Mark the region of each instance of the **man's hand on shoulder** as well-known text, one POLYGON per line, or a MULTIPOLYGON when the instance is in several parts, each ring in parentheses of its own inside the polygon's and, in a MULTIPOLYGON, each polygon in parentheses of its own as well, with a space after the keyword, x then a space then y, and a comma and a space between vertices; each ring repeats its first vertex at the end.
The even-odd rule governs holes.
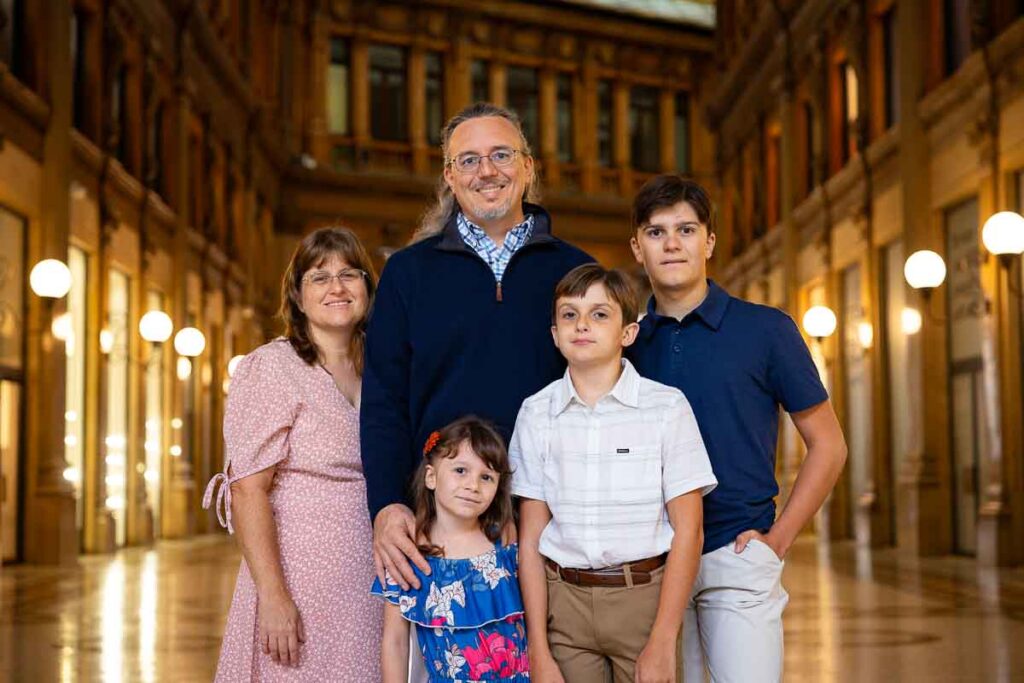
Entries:
POLYGON ((415 531, 415 518, 411 510, 403 504, 396 503, 387 506, 378 512, 373 525, 373 555, 376 572, 382 586, 386 585, 386 573, 405 590, 411 586, 417 589, 421 586, 410 564, 411 560, 426 574, 430 574, 429 564, 417 548, 414 537, 415 531))

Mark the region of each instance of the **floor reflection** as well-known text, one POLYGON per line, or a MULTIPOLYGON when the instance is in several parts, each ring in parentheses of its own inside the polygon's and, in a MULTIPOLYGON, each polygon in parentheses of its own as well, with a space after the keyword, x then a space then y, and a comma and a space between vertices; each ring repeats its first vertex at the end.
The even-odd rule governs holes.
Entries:
MULTIPOLYGON (((786 681, 1024 681, 1024 569, 1004 570, 986 569, 964 558, 919 559, 902 557, 893 551, 867 552, 848 543, 821 547, 809 539, 799 542, 787 560, 785 583, 792 599, 786 613, 786 681)), ((161 542, 152 549, 130 549, 107 557, 83 557, 74 569, 7 567, 0 570, 0 681, 206 681, 212 679, 239 558, 231 538, 212 536, 193 540, 161 542)))

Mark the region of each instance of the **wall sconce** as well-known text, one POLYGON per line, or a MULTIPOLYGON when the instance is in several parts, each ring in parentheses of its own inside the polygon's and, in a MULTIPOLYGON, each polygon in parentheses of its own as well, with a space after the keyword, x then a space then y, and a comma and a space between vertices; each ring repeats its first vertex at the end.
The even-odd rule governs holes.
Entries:
POLYGON ((933 290, 943 284, 947 270, 944 261, 940 255, 933 251, 927 250, 920 250, 910 255, 907 259, 904 266, 904 276, 907 283, 916 290, 920 291, 925 300, 929 317, 936 322, 944 320, 931 314, 930 297, 933 290))
POLYGON ((139 323, 139 330, 140 334, 144 340, 153 344, 161 344, 167 341, 170 337, 173 331, 173 323, 169 315, 162 311, 156 310, 151 310, 142 316, 139 323))
POLYGON ((51 324, 51 332, 54 338, 66 343, 73 337, 73 329, 71 316, 69 312, 64 312, 54 318, 51 324))
POLYGON ((176 375, 180 381, 186 381, 191 377, 192 371, 192 363, 190 358, 184 357, 180 357, 177 359, 176 370, 176 375))
POLYGON ((105 355, 108 355, 112 352, 115 340, 113 332, 105 328, 100 331, 99 339, 101 352, 105 355))
POLYGON ((205 337, 201 331, 194 327, 185 327, 178 331, 174 338, 174 348, 179 355, 191 358, 200 357, 205 349, 206 343, 205 337))
POLYGON ((921 314, 917 309, 910 307, 905 307, 901 313, 901 327, 904 334, 908 336, 914 335, 918 333, 922 326, 922 318, 921 314))
POLYGON ((837 321, 835 313, 827 306, 818 305, 812 307, 806 311, 802 319, 802 324, 804 329, 807 334, 815 339, 819 344, 827 337, 832 335, 836 329, 837 321))
POLYGON ((37 263, 31 270, 29 280, 32 291, 38 296, 49 301, 62 298, 69 292, 72 284, 72 277, 69 267, 63 262, 56 259, 46 259, 37 263))
MULTIPOLYGON (((1024 253, 1024 216, 1012 211, 1002 211, 994 214, 985 223, 982 230, 982 240, 985 247, 991 254, 995 255, 1001 267, 1005 270, 1009 270, 1014 259, 1024 253)), ((1012 281, 1009 281, 1009 290, 1017 296, 1021 295, 1020 289, 1014 286, 1012 281)))

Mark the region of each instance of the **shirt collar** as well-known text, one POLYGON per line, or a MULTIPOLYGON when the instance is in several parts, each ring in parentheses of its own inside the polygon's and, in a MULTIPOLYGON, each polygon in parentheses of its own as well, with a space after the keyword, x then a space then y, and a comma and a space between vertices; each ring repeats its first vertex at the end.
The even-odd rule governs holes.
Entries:
MULTIPOLYGON (((711 330, 717 331, 720 327, 729 303, 730 295, 716 283, 711 278, 707 279, 708 291, 704 300, 690 315, 695 315, 705 323, 711 330)), ((640 333, 646 341, 653 335, 655 329, 664 321, 676 322, 673 318, 657 314, 655 298, 653 293, 648 302, 647 313, 640 324, 641 328, 640 333)))
MULTIPOLYGON (((460 231, 465 239, 467 232, 474 240, 491 239, 481 227, 477 225, 460 211, 457 218, 460 231)), ((508 233, 509 236, 520 234, 532 229, 535 217, 531 214, 527 214, 522 222, 514 226, 508 233)))
MULTIPOLYGON (((630 362, 623 357, 622 362, 622 372, 618 380, 610 392, 600 400, 610 397, 614 398, 624 405, 634 408, 639 408, 640 376, 630 362)), ((584 401, 580 398, 573 384, 568 368, 559 382, 551 399, 550 412, 553 417, 557 416, 566 410, 574 400, 581 405, 586 405, 584 401)))

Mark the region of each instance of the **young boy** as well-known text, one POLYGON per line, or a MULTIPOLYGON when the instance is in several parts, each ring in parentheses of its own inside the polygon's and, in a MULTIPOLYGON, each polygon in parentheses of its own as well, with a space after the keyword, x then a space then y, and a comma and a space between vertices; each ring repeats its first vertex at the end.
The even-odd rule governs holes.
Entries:
POLYGON ((707 264, 715 245, 713 213, 707 193, 699 184, 677 175, 663 175, 649 180, 634 199, 632 251, 649 276, 653 291, 637 340, 627 354, 642 375, 681 389, 689 397, 720 485, 704 502, 703 556, 687 610, 684 629, 685 680, 704 681, 705 665, 714 681, 778 681, 782 679, 783 645, 782 613, 789 598, 781 584, 782 560, 795 537, 824 501, 838 477, 847 455, 843 435, 807 348, 794 322, 783 311, 733 298, 707 277, 707 264), (809 450, 784 510, 776 520, 774 498, 779 493, 774 470, 780 405, 789 413, 809 450))
POLYGON ((622 354, 638 334, 636 296, 624 275, 590 263, 571 270, 555 289, 552 332, 556 346, 569 363, 565 375, 523 402, 510 446, 513 495, 520 496, 520 582, 525 605, 532 679, 543 682, 592 683, 605 681, 609 665, 616 683, 678 680, 677 647, 684 609, 697 570, 701 544, 702 497, 717 484, 691 408, 681 391, 641 378, 622 354))

